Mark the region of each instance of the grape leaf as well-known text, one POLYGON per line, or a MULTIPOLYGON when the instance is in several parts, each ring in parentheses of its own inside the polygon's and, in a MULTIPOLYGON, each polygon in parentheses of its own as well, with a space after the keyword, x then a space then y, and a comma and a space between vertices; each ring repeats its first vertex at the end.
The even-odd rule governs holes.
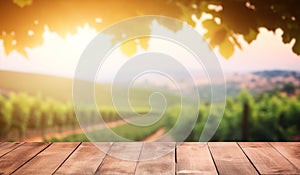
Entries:
POLYGON ((139 44, 141 47, 142 48, 146 50, 148 48, 150 37, 142 37, 144 38, 139 38, 139 44))
POLYGON ((204 20, 202 23, 203 27, 207 29, 207 30, 211 32, 215 32, 219 27, 219 25, 212 19, 206 19, 208 20, 204 20))
POLYGON ((129 41, 122 43, 120 49, 126 56, 130 57, 134 55, 135 53, 136 55, 137 49, 137 42, 136 44, 135 40, 129 40, 129 41))
POLYGON ((13 3, 22 8, 26 6, 27 6, 31 5, 33 0, 13 0, 13 3))
POLYGON ((296 41, 292 48, 293 52, 297 54, 298 55, 300 55, 300 38, 299 35, 296 39, 296 41))
POLYGON ((219 45, 219 51, 222 56, 228 59, 229 58, 233 55, 234 51, 234 46, 231 41, 227 38, 219 45))
POLYGON ((286 44, 290 42, 291 42, 292 38, 290 34, 286 32, 285 31, 282 35, 282 41, 286 44))
POLYGON ((249 44, 257 38, 258 32, 257 30, 252 30, 254 29, 250 28, 249 32, 247 32, 249 33, 243 36, 244 40, 249 44))

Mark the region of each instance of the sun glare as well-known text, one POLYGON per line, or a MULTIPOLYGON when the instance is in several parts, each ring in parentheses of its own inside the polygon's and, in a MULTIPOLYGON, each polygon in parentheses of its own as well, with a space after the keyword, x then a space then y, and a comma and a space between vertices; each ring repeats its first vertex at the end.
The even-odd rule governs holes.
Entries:
MULTIPOLYGON (((27 72, 47 74, 68 77, 73 77, 77 62, 79 59, 81 54, 89 42, 97 35, 97 31, 89 26, 90 25, 86 24, 77 28, 77 32, 73 34, 68 33, 65 38, 60 37, 59 35, 53 32, 46 26, 43 36, 44 41, 43 45, 31 49, 27 48, 26 49, 28 53, 28 59, 24 58, 24 56, 15 51, 8 55, 5 55, 3 43, 0 43, 0 58, 1 60, 0 69, 3 70, 22 71, 27 72)), ((291 48, 294 41, 288 44, 283 44, 281 41, 281 36, 282 32, 279 28, 275 33, 269 32, 265 29, 260 29, 260 33, 256 41, 255 41, 249 45, 240 39, 243 49, 241 50, 236 48, 233 57, 226 61, 215 49, 215 52, 220 61, 225 72, 245 71, 249 71, 265 69, 278 69, 299 70, 300 64, 299 57, 292 52, 291 48)), ((126 47, 131 47, 132 43, 137 44, 136 40, 135 39, 117 49, 118 60, 127 59, 134 54, 132 50, 126 50, 126 47), (128 52, 127 56, 123 49, 128 52)), ((157 47, 169 47, 168 43, 164 42, 151 42, 151 40, 146 44, 149 44, 149 49, 157 47)), ((203 19, 197 20, 195 16, 192 18, 197 22, 196 30, 202 35, 205 31, 201 25, 203 19)), ((138 53, 145 50, 139 47, 133 50, 138 53)), ((94 21, 101 23, 102 19, 97 17, 94 21)), ((115 64, 113 64, 107 68, 113 71, 115 64)), ((34 35, 33 31, 29 30, 27 35, 34 35)), ((210 17, 204 15, 205 18, 210 17)), ((144 42, 142 40, 137 42, 144 42)))

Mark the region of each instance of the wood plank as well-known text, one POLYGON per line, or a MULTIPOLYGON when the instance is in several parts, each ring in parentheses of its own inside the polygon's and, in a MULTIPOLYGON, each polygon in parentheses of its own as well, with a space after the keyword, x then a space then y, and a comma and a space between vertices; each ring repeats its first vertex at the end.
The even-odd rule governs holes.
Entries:
POLYGON ((24 174, 52 174, 67 158, 76 148, 80 143, 78 142, 53 142, 49 147, 39 154, 26 164, 17 170, 15 173, 19 175, 24 174))
POLYGON ((298 174, 299 172, 298 170, 277 151, 268 143, 264 142, 241 142, 239 144, 254 165, 261 174, 298 174))
POLYGON ((222 175, 243 174, 251 175, 254 174, 258 174, 254 167, 240 148, 235 142, 209 142, 208 144, 213 158, 217 167, 218 172, 222 175))
POLYGON ((177 150, 176 148, 177 154, 177 173, 178 175, 191 174, 195 174, 193 175, 200 174, 209 174, 213 175, 213 174, 217 175, 218 174, 212 158, 209 151, 207 143, 191 142, 184 142, 177 146, 177 150))
POLYGON ((25 143, 23 142, 3 142, 2 144, 1 142, 0 149, 0 157, 1 157, 6 154, 18 147, 23 144, 25 143))
POLYGON ((13 172, 18 168, 35 156, 41 151, 46 148, 49 144, 50 143, 35 142, 31 142, 33 143, 27 143, 23 144, 15 149, 9 153, 0 158, 0 174, 9 174, 13 172))
POLYGON ((141 153, 140 160, 137 165, 136 172, 135 174, 140 175, 138 174, 149 175, 155 174, 166 175, 174 175, 175 173, 175 143, 173 142, 145 142, 141 153))
POLYGON ((105 156, 107 151, 108 151, 112 144, 111 142, 99 142, 95 143, 87 142, 83 142, 69 158, 56 172, 55 174, 87 174, 94 174, 99 166, 103 160, 105 156))
POLYGON ((300 142, 274 142, 270 143, 262 142, 248 143, 219 142, 204 144, 187 142, 177 145, 177 149, 174 148, 176 143, 150 142, 130 142, 126 143, 122 142, 113 143, 113 147, 108 142, 94 143, 106 150, 110 150, 113 155, 107 155, 96 147, 91 143, 85 142, 78 146, 81 143, 53 143, 49 147, 49 143, 26 143, 2 142, 0 145, 0 174, 10 174, 14 172, 18 174, 100 174, 177 174, 181 175, 190 174, 258 174, 257 170, 262 174, 300 174, 300 142), (161 152, 169 153, 155 159, 153 157, 160 155, 161 152), (177 163, 176 165, 175 153, 177 157, 177 163), (125 160, 118 158, 122 156, 125 160), (150 158, 152 159, 145 161, 150 158))
POLYGON ((300 169, 300 142, 270 142, 271 145, 276 149, 286 158, 292 163, 299 169, 300 169))
POLYGON ((114 142, 109 152, 109 155, 106 156, 104 160, 102 165, 100 165, 96 173, 94 174, 107 174, 111 175, 120 174, 134 174, 137 162, 139 158, 143 143, 141 142, 114 142), (124 159, 120 159, 121 156, 124 159))

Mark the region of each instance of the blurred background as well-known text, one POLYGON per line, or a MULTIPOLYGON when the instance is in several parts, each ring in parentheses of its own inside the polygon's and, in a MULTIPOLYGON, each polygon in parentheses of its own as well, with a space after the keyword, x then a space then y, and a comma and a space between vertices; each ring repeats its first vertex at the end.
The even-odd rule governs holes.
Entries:
MULTIPOLYGON (((74 110, 72 99, 72 84, 77 63, 81 54, 92 39, 105 28, 121 20, 142 15, 160 15, 175 18, 188 24, 201 34, 208 43, 222 66, 227 86, 227 97, 224 115, 217 131, 211 140, 216 141, 300 141, 300 13, 297 8, 300 4, 298 0, 280 1, 238 0, 190 0, 186 1, 168 0, 139 1, 135 0, 123 1, 88 1, 2 0, 0 4, 0 141, 89 141, 79 126, 74 110)), ((199 114, 195 125, 185 141, 198 141, 205 124, 207 120, 210 109, 211 84, 203 68, 191 61, 190 56, 172 43, 149 37, 143 37, 123 43, 112 52, 95 82, 95 96, 98 107, 97 113, 88 107, 81 111, 85 119, 83 124, 96 141, 112 141, 114 137, 106 130, 110 129, 119 135, 135 141, 148 141, 157 139, 174 127, 180 112, 180 95, 172 92, 176 86, 171 82, 156 75, 149 75, 142 78, 130 90, 134 94, 130 99, 133 109, 123 109, 117 112, 113 105, 111 93, 112 82, 117 70, 133 56, 150 51, 171 52, 191 71, 197 87, 186 86, 183 90, 187 92, 196 87, 200 95, 199 114), (158 89, 163 92, 169 105, 162 117, 155 124, 144 127, 138 127, 128 123, 119 114, 131 121, 146 120, 138 115, 147 114, 151 109, 148 100, 150 95, 158 89), (107 124, 95 123, 98 111, 107 124)), ((111 43, 119 43, 129 30, 146 30, 150 35, 154 25, 175 33, 183 30, 182 26, 173 26, 158 20, 150 21, 148 26, 135 26, 111 35, 111 43)), ((165 68, 173 71, 182 84, 187 78, 179 71, 173 70, 171 65, 165 68)), ((188 116, 181 124, 183 128, 190 124, 188 116)), ((178 134, 168 135, 170 141, 176 141, 178 134)))

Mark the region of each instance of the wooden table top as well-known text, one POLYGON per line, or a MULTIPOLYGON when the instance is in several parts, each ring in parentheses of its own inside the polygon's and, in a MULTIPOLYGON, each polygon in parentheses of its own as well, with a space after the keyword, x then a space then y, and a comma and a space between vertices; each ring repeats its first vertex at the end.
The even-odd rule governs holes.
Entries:
POLYGON ((112 143, 108 142, 91 143, 87 142, 55 142, 51 143, 39 142, 28 142, 24 143, 14 142, 2 142, 0 145, 0 174, 111 174, 149 174, 154 175, 166 174, 170 175, 177 174, 183 175, 188 174, 226 174, 230 175, 239 174, 300 174, 300 142, 216 142, 202 143, 190 142, 180 143, 168 142, 164 143, 160 142, 116 142, 112 143), (166 149, 170 149, 169 153, 156 159, 142 160, 143 157, 154 155, 158 152, 166 149), (138 161, 120 159, 110 155, 110 153, 123 154, 138 161), (100 150, 94 144, 102 148, 100 150), (101 150, 107 150, 106 153, 101 150))

